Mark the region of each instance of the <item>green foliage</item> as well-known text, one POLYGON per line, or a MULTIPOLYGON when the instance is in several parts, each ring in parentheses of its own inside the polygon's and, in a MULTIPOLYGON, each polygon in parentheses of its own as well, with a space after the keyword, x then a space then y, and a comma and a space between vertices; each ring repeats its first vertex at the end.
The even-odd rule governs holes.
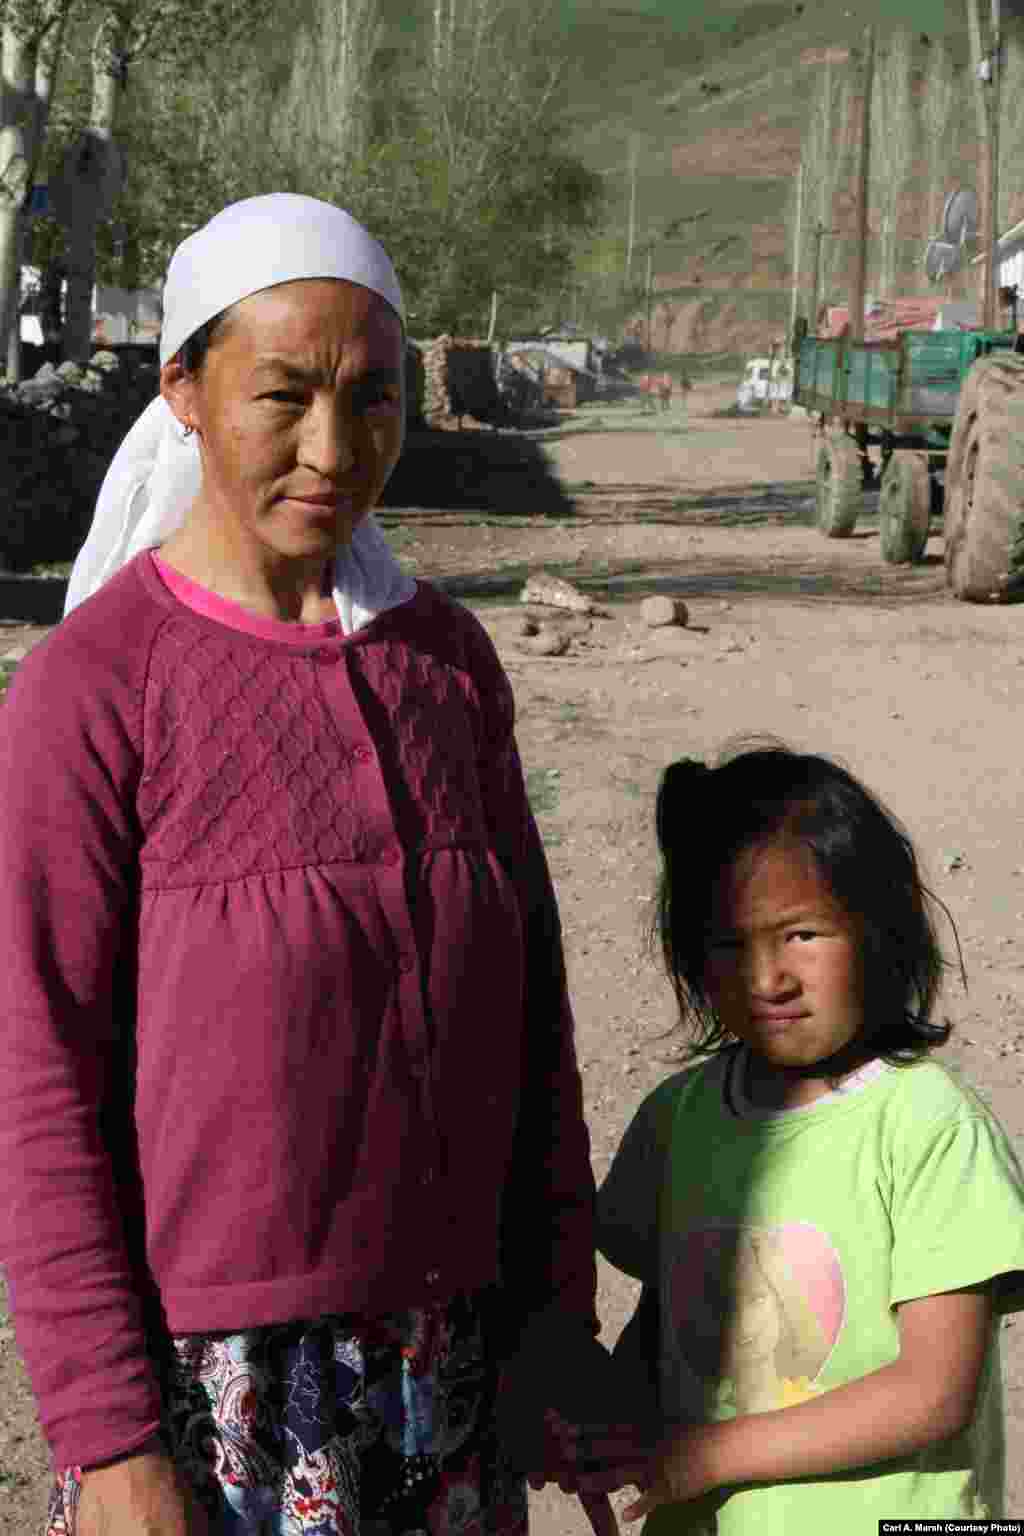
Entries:
MULTIPOLYGON (((541 309, 571 283, 578 245, 597 231, 603 208, 603 181, 565 148, 570 132, 559 78, 565 69, 565 40, 540 0, 444 0, 444 50, 423 4, 412 45, 389 46, 373 0, 301 0, 285 14, 266 0, 141 0, 132 7, 132 57, 114 131, 129 171, 117 205, 97 236, 97 280, 122 286, 159 285, 176 244, 230 201, 268 191, 293 190, 340 203, 370 227, 392 254, 416 331, 480 332, 495 289, 501 297, 503 318, 522 301, 541 309)), ((115 12, 122 0, 86 0, 74 16, 41 169, 52 175, 68 145, 88 121, 97 17, 115 12)), ((65 233, 52 219, 37 219, 32 226, 29 260, 41 266, 63 257, 65 233)))
POLYGON ((373 182, 353 190, 352 210, 363 216, 388 247, 399 270, 415 327, 424 332, 481 330, 494 290, 501 295, 503 323, 527 294, 533 306, 564 289, 571 278, 577 244, 596 230, 603 208, 603 181, 564 147, 570 135, 562 79, 566 64, 564 36, 553 28, 547 8, 533 0, 513 5, 507 0, 450 0, 432 30, 426 26, 392 79, 392 92, 405 126, 400 141, 391 135, 376 141, 373 182))

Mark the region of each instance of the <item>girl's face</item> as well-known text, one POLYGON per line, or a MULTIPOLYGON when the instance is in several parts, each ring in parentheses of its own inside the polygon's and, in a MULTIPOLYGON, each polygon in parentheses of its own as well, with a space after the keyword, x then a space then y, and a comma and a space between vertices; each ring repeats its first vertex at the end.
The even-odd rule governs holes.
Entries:
POLYGON ((373 292, 344 280, 301 280, 266 289, 239 302, 215 338, 198 379, 186 374, 176 360, 163 369, 162 391, 179 419, 192 421, 198 430, 203 468, 202 501, 219 526, 242 542, 284 559, 322 556, 347 541, 380 494, 399 456, 403 438, 403 339, 400 321, 388 304, 373 292))
MULTIPOLYGON (((836 903, 819 876, 812 855, 802 846, 782 841, 746 850, 718 881, 714 895, 705 971, 705 989, 723 1027, 752 1049, 753 1069, 750 1090, 756 1102, 792 1107, 812 1102, 828 1090, 828 1078, 808 1071, 858 1040, 864 1028, 862 946, 859 925, 836 903)), ((848 1071, 859 1062, 855 1052, 840 1070, 848 1071)))

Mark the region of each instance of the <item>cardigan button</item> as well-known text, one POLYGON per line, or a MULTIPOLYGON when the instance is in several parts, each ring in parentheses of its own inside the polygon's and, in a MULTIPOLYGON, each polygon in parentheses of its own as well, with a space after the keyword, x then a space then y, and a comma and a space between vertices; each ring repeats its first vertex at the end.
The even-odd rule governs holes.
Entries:
POLYGON ((352 756, 355 761, 361 763, 369 762, 373 756, 372 749, 364 745, 360 745, 353 749, 352 756))
POLYGON ((440 1280, 440 1272, 435 1269, 428 1271, 425 1277, 426 1283, 432 1287, 437 1285, 440 1280))

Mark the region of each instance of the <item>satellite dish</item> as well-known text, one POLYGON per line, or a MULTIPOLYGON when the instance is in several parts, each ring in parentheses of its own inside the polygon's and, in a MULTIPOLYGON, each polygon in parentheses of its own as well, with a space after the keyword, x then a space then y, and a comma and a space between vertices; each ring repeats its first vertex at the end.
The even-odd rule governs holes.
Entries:
POLYGON ((953 245, 962 245, 977 238, 978 226, 978 199, 972 188, 960 188, 951 193, 946 202, 943 214, 943 239, 953 245))
POLYGON ((928 242, 925 254, 924 263, 926 274, 930 282, 938 283, 958 269, 962 261, 962 246, 934 239, 928 242))
POLYGON ((123 153, 114 142, 87 129, 69 145, 49 183, 49 202, 54 216, 66 228, 75 222, 76 209, 83 203, 102 221, 108 217, 124 184, 126 167, 123 153))

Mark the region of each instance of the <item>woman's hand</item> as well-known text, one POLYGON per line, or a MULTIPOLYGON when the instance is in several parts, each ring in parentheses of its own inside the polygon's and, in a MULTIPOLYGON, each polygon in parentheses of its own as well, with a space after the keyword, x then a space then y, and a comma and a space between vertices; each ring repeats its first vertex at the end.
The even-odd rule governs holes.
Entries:
POLYGON ((563 1493, 578 1495, 595 1536, 618 1536, 618 1528, 607 1494, 584 1492, 580 1486, 577 1470, 561 1429, 562 1423, 555 1411, 548 1409, 544 1419, 544 1448, 541 1465, 533 1468, 527 1475, 529 1486, 535 1491, 540 1491, 550 1482, 556 1482, 563 1493))
POLYGON ((192 1491, 185 1484, 169 1456, 163 1450, 142 1452, 114 1464, 84 1472, 76 1520, 76 1536, 214 1536, 209 1520, 192 1491))
POLYGON ((636 1521, 660 1505, 694 1500, 722 1484, 715 1462, 716 1425, 695 1425, 667 1434, 653 1434, 649 1429, 635 1425, 577 1426, 559 1420, 553 1427, 560 1440, 565 1458, 577 1464, 580 1497, 606 1495, 629 1485, 641 1490, 641 1497, 623 1510, 623 1520, 636 1521))

